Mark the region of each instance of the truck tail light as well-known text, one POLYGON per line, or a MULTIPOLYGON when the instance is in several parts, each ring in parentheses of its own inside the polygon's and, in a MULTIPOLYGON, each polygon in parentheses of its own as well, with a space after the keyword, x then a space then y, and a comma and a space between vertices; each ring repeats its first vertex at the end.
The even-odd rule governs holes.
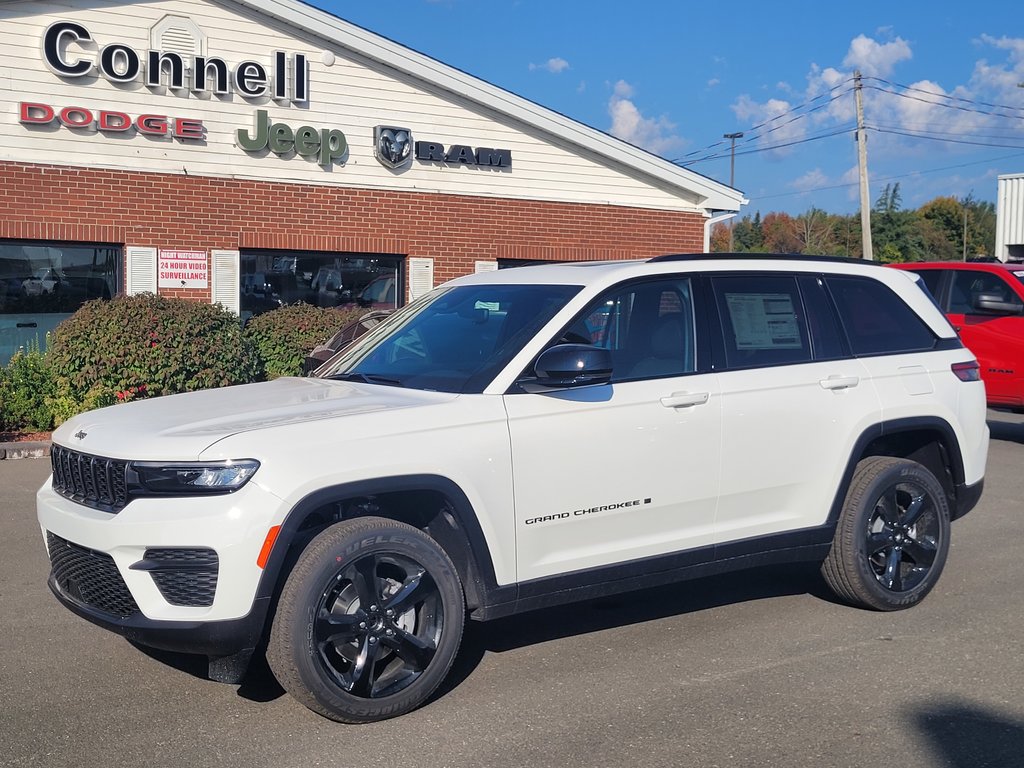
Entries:
POLYGON ((960 381, 969 382, 980 381, 980 367, 976 360, 971 360, 973 361, 952 364, 951 369, 960 381))

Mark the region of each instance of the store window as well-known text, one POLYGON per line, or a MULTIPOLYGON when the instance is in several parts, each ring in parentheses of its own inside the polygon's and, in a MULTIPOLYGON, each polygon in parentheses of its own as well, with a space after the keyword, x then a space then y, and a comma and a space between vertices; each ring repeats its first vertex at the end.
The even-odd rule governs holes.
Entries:
POLYGON ((259 251, 242 251, 240 259, 240 305, 242 320, 284 305, 302 302, 322 307, 339 307, 356 306, 368 309, 393 309, 401 304, 405 294, 402 279, 403 257, 395 255, 325 253, 263 250, 259 251))
POLYGON ((119 292, 122 281, 122 249, 118 246, 53 242, 0 240, 0 365, 4 365, 17 350, 37 341, 41 347, 45 345, 45 335, 73 313, 86 301, 94 299, 108 299, 119 292))

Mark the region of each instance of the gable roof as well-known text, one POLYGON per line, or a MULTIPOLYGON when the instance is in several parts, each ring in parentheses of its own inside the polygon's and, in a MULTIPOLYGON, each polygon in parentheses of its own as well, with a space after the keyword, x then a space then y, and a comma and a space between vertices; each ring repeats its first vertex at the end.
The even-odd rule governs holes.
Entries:
POLYGON ((298 30, 315 36, 400 72, 519 121, 649 178, 659 186, 677 189, 689 197, 697 196, 697 206, 708 211, 737 211, 747 201, 741 192, 655 155, 649 152, 434 59, 298 0, 227 0, 233 3, 277 20, 298 30))

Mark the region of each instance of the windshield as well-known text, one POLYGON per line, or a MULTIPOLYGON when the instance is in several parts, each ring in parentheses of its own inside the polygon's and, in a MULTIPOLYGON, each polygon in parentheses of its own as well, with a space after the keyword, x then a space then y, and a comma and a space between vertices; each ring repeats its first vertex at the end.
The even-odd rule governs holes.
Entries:
POLYGON ((580 286, 552 285, 468 285, 439 289, 397 312, 315 372, 318 377, 331 378, 438 391, 466 393, 480 392, 538 330, 580 290, 580 286))

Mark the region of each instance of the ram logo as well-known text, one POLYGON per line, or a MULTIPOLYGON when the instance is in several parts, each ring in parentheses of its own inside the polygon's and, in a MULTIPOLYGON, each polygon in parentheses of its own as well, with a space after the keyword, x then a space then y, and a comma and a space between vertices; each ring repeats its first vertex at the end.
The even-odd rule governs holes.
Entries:
POLYGON ((411 159, 413 144, 411 130, 404 128, 380 125, 374 128, 375 145, 374 154, 378 161, 385 166, 392 169, 400 167, 411 159))

